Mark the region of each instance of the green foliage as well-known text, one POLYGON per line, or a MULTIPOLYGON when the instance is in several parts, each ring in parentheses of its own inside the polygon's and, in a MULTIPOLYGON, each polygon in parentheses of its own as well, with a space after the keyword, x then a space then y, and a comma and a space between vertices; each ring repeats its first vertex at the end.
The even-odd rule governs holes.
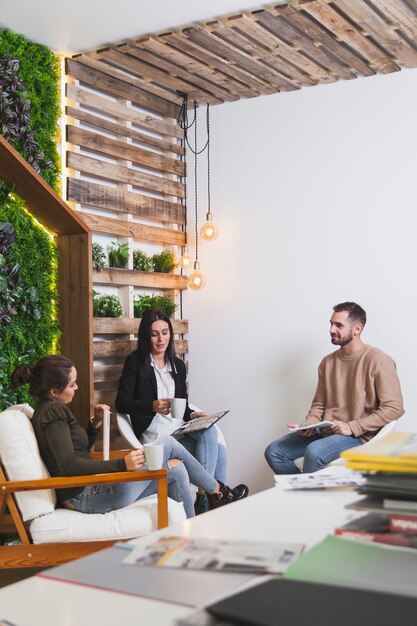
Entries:
POLYGON ((103 294, 99 294, 93 290, 93 315, 96 317, 121 317, 124 313, 119 297, 114 295, 103 294))
MULTIPOLYGON (((7 287, 3 294, 11 321, 0 326, 0 409, 17 402, 32 402, 25 388, 9 389, 10 374, 16 367, 33 363, 45 354, 56 352, 60 331, 56 316, 57 304, 56 282, 58 257, 56 247, 48 235, 25 210, 24 203, 6 188, 4 182, 0 180, 0 222, 10 223, 16 232, 16 239, 7 251, 7 287), (18 270, 20 280, 14 282, 18 270)), ((44 46, 30 42, 23 37, 5 29, 0 31, 0 58, 9 55, 19 61, 15 76, 17 80, 8 82, 9 86, 18 82, 24 84, 25 97, 21 103, 27 113, 30 108, 28 136, 36 137, 36 142, 44 156, 40 164, 40 174, 55 190, 59 191, 59 159, 55 141, 57 133, 60 112, 59 97, 59 59, 44 46)), ((17 143, 16 149, 26 157, 17 143)), ((10 124, 10 111, 7 115, 10 124)), ((3 103, 8 106, 7 98, 3 103)))
POLYGON ((18 77, 25 84, 27 98, 30 102, 30 126, 36 133, 36 141, 44 155, 44 165, 41 164, 41 175, 57 192, 59 189, 59 182, 60 174, 58 154, 55 141, 58 133, 58 127, 57 122, 60 116, 59 87, 59 59, 47 47, 31 42, 20 35, 13 33, 7 29, 0 30, 0 57, 10 55, 20 63, 18 77), (52 166, 47 166, 45 162, 51 162, 52 166))
POLYGON ((164 312, 168 317, 172 317, 177 309, 177 305, 171 297, 162 295, 136 295, 134 298, 134 314, 135 318, 141 318, 147 309, 155 309, 164 312))
POLYGON ((95 242, 92 245, 92 263, 93 269, 97 271, 101 271, 105 266, 106 259, 106 255, 102 246, 99 243, 95 242))
POLYGON ((152 255, 153 268, 155 272, 168 273, 172 271, 176 267, 177 263, 173 252, 169 250, 163 250, 161 253, 152 255))
POLYGON ((10 376, 15 367, 35 363, 41 356, 55 351, 60 332, 57 317, 57 301, 56 286, 58 257, 56 247, 48 235, 24 209, 22 202, 15 198, 11 198, 0 206, 0 221, 11 223, 16 232, 16 241, 10 246, 7 256, 8 265, 19 267, 20 281, 18 285, 18 297, 13 299, 11 322, 7 324, 1 324, 0 381, 0 408, 19 402, 31 402, 26 390, 19 389, 15 390, 9 387, 10 376))
POLYGON ((21 544, 21 542, 18 533, 0 533, 0 546, 9 545, 16 545, 21 544))
POLYGON ((129 254, 129 248, 128 243, 121 243, 112 241, 112 243, 115 247, 110 249, 108 254, 109 266, 113 268, 125 268, 128 262, 129 254))
POLYGON ((16 232, 12 224, 5 222, 0 222, 0 324, 8 324, 12 322, 12 316, 16 315, 15 304, 17 303, 21 289, 20 285, 21 279, 18 264, 13 264, 9 262, 9 256, 10 250, 16 239, 16 232))
POLYGON ((171 250, 164 250, 149 257, 143 250, 138 249, 133 252, 133 267, 135 270, 140 271, 167 273, 171 272, 178 265, 174 254, 171 250))
POLYGON ((10 54, 0 58, 0 122, 4 138, 16 149, 39 174, 42 166, 47 169, 53 163, 45 161, 43 152, 39 150, 39 146, 36 140, 36 131, 31 130, 30 101, 27 96, 25 85, 18 76, 20 65, 19 59, 14 59, 10 54))
POLYGON ((146 252, 140 249, 136 249, 133 253, 133 269, 137 271, 142 271, 149 272, 153 271, 153 263, 152 258, 148 256, 146 252))

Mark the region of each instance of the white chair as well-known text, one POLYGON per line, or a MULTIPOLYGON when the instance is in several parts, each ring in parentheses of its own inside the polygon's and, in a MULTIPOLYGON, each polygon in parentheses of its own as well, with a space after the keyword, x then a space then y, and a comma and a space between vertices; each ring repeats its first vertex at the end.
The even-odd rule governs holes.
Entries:
POLYGON ((167 499, 167 482, 165 469, 159 472, 122 472, 67 478, 50 478, 39 452, 37 441, 30 421, 33 411, 29 405, 17 405, 0 413, 0 532, 10 532, 13 526, 23 544, 0 547, 0 567, 31 567, 55 565, 100 549, 118 540, 128 539, 149 533, 156 529, 185 519, 183 504, 167 499), (57 503, 55 488, 73 486, 85 486, 90 484, 143 480, 158 479, 158 495, 135 502, 127 507, 104 514, 85 514, 62 508, 55 508, 57 503), (5 514, 8 507, 9 515, 5 514))
POLYGON ((141 449, 144 447, 141 443, 137 438, 133 430, 129 414, 117 413, 116 417, 116 421, 119 432, 124 444, 129 448, 136 449, 141 449))
MULTIPOLYGON (((381 438, 390 432, 394 431, 396 427, 398 420, 394 420, 384 425, 378 432, 370 441, 374 442, 381 438)), ((304 457, 300 457, 296 459, 295 458, 294 463, 298 469, 302 472, 303 470, 304 457)), ((339 457, 327 465, 332 466, 345 465, 346 461, 339 457)), ((362 448, 367 445, 368 442, 362 445, 362 448)))

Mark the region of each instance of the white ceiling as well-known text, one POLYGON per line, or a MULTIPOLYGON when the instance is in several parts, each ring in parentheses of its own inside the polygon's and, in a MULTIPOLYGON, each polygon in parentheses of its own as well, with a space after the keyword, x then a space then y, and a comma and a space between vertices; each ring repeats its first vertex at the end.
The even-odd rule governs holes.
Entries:
POLYGON ((14 33, 22 34, 31 40, 45 45, 57 53, 68 54, 93 50, 102 46, 149 34, 189 25, 196 22, 205 21, 244 10, 258 8, 264 4, 257 4, 257 0, 83 0, 0 0, 0 26, 10 28, 14 33))

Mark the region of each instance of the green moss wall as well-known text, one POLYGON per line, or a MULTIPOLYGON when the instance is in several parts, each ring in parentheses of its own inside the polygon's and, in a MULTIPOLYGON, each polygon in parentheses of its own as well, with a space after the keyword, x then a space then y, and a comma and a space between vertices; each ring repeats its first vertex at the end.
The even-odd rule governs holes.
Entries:
MULTIPOLYGON (((16 231, 16 240, 9 248, 5 257, 8 267, 19 265, 20 281, 17 287, 9 283, 9 292, 0 293, 0 306, 12 302, 11 323, 0 323, 0 410, 13 403, 30 400, 25 389, 14 390, 9 387, 10 374, 18 365, 33 364, 40 356, 56 351, 60 333, 56 317, 57 301, 56 285, 58 256, 54 242, 25 209, 24 203, 12 193, 0 195, 0 222, 11 223, 16 231)), ((59 186, 59 158, 56 144, 60 111, 59 98, 59 59, 49 50, 5 29, 0 31, 0 58, 10 55, 19 61, 18 79, 24 83, 26 90, 26 99, 30 101, 30 125, 39 148, 45 155, 44 162, 50 161, 48 166, 41 166, 40 175, 57 191, 59 186)), ((4 131, 0 113, 0 133, 4 131)), ((17 142, 14 146, 25 157, 17 142)))

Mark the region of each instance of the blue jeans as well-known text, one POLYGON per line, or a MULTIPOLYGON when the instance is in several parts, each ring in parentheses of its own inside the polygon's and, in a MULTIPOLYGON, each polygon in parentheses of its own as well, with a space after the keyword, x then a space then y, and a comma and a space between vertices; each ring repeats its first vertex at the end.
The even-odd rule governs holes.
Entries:
MULTIPOLYGON (((184 447, 170 436, 163 440, 164 448, 164 460, 163 465, 168 471, 168 494, 172 499, 183 503, 186 516, 191 517, 195 516, 194 507, 194 495, 190 488, 190 481, 208 493, 214 493, 217 487, 217 482, 184 447), (171 469, 167 467, 167 461, 172 458, 184 461, 171 469)), ((87 486, 81 493, 68 501, 77 511, 85 513, 104 513, 127 506, 140 499, 144 498, 157 492, 157 481, 143 481, 139 482, 119 483, 87 486)), ((147 469, 145 465, 143 469, 147 469)))
POLYGON ((304 457, 303 472, 308 473, 317 471, 325 467, 332 461, 340 456, 341 451, 363 444, 362 440, 356 437, 336 434, 325 436, 320 432, 310 437, 304 436, 296 432, 285 435, 269 444, 265 451, 265 457, 267 462, 275 474, 295 474, 300 472, 293 461, 300 457, 304 457))
POLYGON ((218 481, 226 484, 227 460, 226 450, 224 446, 218 443, 218 433, 216 427, 212 426, 207 429, 190 433, 180 438, 179 443, 183 445, 199 462, 204 467, 206 471, 218 481))

